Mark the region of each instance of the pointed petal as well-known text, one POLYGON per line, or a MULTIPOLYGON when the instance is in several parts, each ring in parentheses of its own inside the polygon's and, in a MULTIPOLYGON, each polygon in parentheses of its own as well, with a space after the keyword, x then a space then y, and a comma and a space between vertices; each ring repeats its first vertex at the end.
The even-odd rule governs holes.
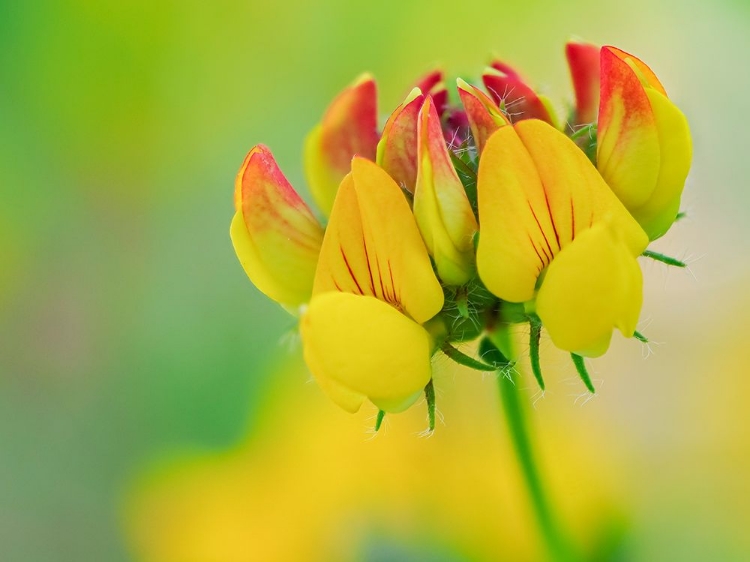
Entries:
POLYGON ((593 44, 573 40, 566 43, 566 55, 574 87, 576 102, 576 112, 575 121, 577 125, 596 122, 599 104, 600 74, 600 48, 593 44))
POLYGON ((457 82, 459 95, 468 118, 478 153, 481 154, 490 135, 500 128, 510 123, 492 99, 483 92, 459 78, 457 82))
POLYGON ((653 71, 642 61, 633 55, 612 46, 604 46, 601 51, 606 51, 609 55, 614 56, 626 63, 633 69, 644 86, 648 86, 656 90, 666 97, 667 95, 665 89, 653 71))
POLYGON ((431 378, 431 341, 429 335, 421 326, 392 307, 373 297, 334 292, 314 296, 301 321, 301 330, 305 359, 314 376, 337 403, 349 411, 356 411, 361 403, 360 397, 366 396, 381 409, 393 412, 404 410, 415 401, 431 378))
POLYGON ((480 234, 477 256, 477 268, 481 278, 489 290, 502 299, 512 302, 524 302, 533 298, 539 275, 552 262, 554 257, 582 232, 598 222, 609 222, 618 230, 633 256, 639 255, 648 243, 646 235, 614 195, 580 149, 562 133, 542 121, 525 120, 511 128, 500 129, 489 140, 479 166, 478 179, 478 195, 480 234))
POLYGON ((315 202, 326 215, 330 213, 337 189, 343 177, 349 172, 351 159, 356 155, 374 160, 379 136, 377 130, 377 96, 375 80, 369 75, 364 74, 336 97, 326 111, 321 122, 310 134, 306 140, 304 154, 305 173, 315 202))
POLYGON ((522 78, 515 68, 508 64, 503 62, 498 59, 496 59, 491 62, 490 67, 502 73, 515 78, 522 81, 522 78))
POLYGON ((439 116, 432 99, 428 96, 419 114, 419 140, 418 144, 419 162, 417 182, 414 199, 414 215, 425 243, 436 264, 439 277, 449 285, 462 285, 470 279, 474 271, 474 255, 473 236, 477 229, 475 217, 463 186, 454 169, 443 135, 439 116))
POLYGON ((385 125, 381 139, 377 147, 377 163, 396 181, 398 185, 410 192, 414 191, 417 173, 417 124, 419 112, 424 102, 425 97, 418 88, 414 88, 403 103, 392 113, 385 125))
POLYGON ((535 91, 530 87, 515 73, 507 74, 494 67, 486 69, 482 76, 483 82, 490 95, 500 108, 504 109, 513 123, 526 119, 540 119, 552 124, 552 118, 547 108, 537 95, 535 91))
POLYGON ((426 95, 428 94, 432 96, 435 107, 439 115, 442 116, 447 106, 448 98, 448 92, 444 80, 444 75, 442 71, 438 69, 429 73, 423 77, 417 82, 416 87, 426 95))
POLYGON ((336 291, 373 296, 403 311, 421 324, 439 312, 443 304, 442 289, 432 269, 428 254, 405 196, 390 176, 375 164, 362 158, 352 160, 352 171, 342 182, 325 235, 314 285, 314 294, 336 291))
POLYGON ((653 194, 659 173, 660 161, 659 135, 649 98, 633 68, 609 48, 601 49, 601 97, 598 121, 597 167, 609 186, 628 209, 635 208, 645 203, 653 194))
POLYGON ((323 235, 323 230, 308 208, 283 175, 267 147, 258 144, 247 156, 236 178, 235 193, 236 213, 232 221, 230 233, 237 256, 250 279, 262 292, 275 301, 290 307, 296 307, 308 301, 311 294, 314 276, 323 235))
POLYGON ((609 346, 613 328, 617 327, 627 337, 632 337, 638 320, 642 303, 642 276, 636 260, 625 244, 617 238, 615 233, 602 222, 582 233, 556 257, 550 266, 539 291, 536 303, 536 310, 554 343, 558 348, 584 356, 597 357, 605 353, 609 346))

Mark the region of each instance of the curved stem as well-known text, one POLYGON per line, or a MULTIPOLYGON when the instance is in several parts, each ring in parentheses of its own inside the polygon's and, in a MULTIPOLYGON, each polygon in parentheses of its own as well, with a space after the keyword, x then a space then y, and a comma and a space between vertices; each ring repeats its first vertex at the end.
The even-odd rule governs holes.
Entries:
POLYGON ((515 384, 509 377, 499 375, 498 380, 503 409, 511 438, 515 451, 531 501, 534 513, 547 547, 551 560, 562 562, 570 562, 578 560, 555 517, 544 488, 533 449, 529 426, 527 422, 525 408, 520 399, 520 393, 515 384))

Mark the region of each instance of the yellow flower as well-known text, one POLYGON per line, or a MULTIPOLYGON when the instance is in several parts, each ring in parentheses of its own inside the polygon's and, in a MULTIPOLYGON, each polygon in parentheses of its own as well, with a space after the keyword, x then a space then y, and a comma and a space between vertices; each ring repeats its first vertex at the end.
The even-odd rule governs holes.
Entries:
POLYGON ((417 133, 418 171, 414 196, 414 214, 424 241, 435 262, 439 277, 448 285, 462 285, 468 282, 474 273, 474 246, 473 237, 477 229, 477 222, 463 186, 456 172, 443 136, 439 116, 432 98, 428 96, 419 111, 417 133))
POLYGON ((290 309, 295 309, 309 300, 323 236, 323 230, 309 209, 283 175, 267 147, 259 145, 252 149, 246 157, 236 177, 234 198, 235 214, 230 227, 230 234, 235 251, 249 278, 268 297, 290 309))
POLYGON ((686 118, 676 105, 669 100, 663 87, 651 69, 637 58, 614 47, 601 47, 601 98, 598 122, 597 166, 602 175, 615 193, 647 233, 652 241, 668 231, 678 214, 681 195, 690 166, 692 154, 691 138, 686 118))
POLYGON ((646 235, 614 195, 580 149, 560 132, 542 121, 525 119, 512 127, 502 127, 490 137, 480 160, 478 182, 480 237, 477 252, 477 268, 482 281, 492 293, 509 302, 524 303, 536 311, 558 347, 580 355, 599 356, 607 350, 613 327, 618 326, 626 337, 632 337, 641 304, 641 276, 635 259, 649 243, 646 235), (601 302, 617 304, 604 307, 595 306, 601 302))
POLYGON ((440 114, 432 96, 422 94, 419 88, 414 88, 407 98, 394 112, 386 123, 378 149, 377 162, 400 186, 413 194, 413 211, 420 231, 429 252, 434 260, 439 277, 448 285, 464 285, 474 275, 474 254, 473 237, 477 229, 477 223, 466 193, 453 165, 442 130, 440 114))
POLYGON ((357 411, 366 397, 384 411, 396 412, 407 408, 420 396, 431 377, 432 340, 422 324, 437 314, 443 306, 443 292, 431 266, 428 254, 406 199, 392 178, 374 163, 362 158, 352 160, 352 172, 341 182, 322 245, 311 302, 301 321, 301 330, 305 360, 319 384, 337 404, 349 411, 357 411))

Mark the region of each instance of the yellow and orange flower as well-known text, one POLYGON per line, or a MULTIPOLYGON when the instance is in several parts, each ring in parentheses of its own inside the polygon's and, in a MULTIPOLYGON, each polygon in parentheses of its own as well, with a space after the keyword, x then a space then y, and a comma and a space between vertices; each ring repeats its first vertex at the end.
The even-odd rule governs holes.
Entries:
POLYGON ((407 201, 394 181, 377 165, 363 158, 352 160, 352 172, 344 178, 338 192, 322 247, 313 290, 313 297, 301 323, 305 359, 316 380, 335 402, 348 411, 356 412, 367 397, 383 411, 401 411, 418 399, 430 380, 433 342, 429 334, 421 325, 437 314, 443 306, 443 291, 434 273, 425 247, 407 201))
POLYGON ((480 236, 477 254, 479 276, 490 291, 505 301, 530 304, 536 311, 558 347, 581 355, 598 356, 607 350, 613 327, 618 326, 626 337, 633 336, 641 305, 641 277, 635 257, 641 254, 648 242, 645 234, 613 194, 580 149, 560 132, 540 120, 525 120, 512 127, 503 127, 490 137, 479 164, 478 185, 480 236))
POLYGON ((570 42, 566 49, 576 94, 576 124, 592 122, 597 114, 597 145, 596 158, 598 170, 620 200, 648 234, 650 240, 655 240, 665 234, 675 220, 679 211, 681 196, 690 167, 692 156, 692 143, 687 119, 677 106, 669 99, 663 86, 652 70, 638 58, 615 47, 607 46, 601 48, 581 42, 570 42))
POLYGON ((230 232, 235 251, 249 278, 262 292, 275 301, 294 310, 309 300, 323 236, 323 229, 307 206, 285 178, 267 147, 259 145, 252 149, 245 159, 236 179, 234 202, 236 211, 231 226, 230 232))
POLYGON ((690 160, 690 136, 684 116, 666 96, 659 81, 643 62, 614 48, 571 41, 566 48, 576 94, 574 124, 585 125, 598 116, 596 163, 556 126, 549 102, 528 86, 515 70, 497 61, 481 77, 489 94, 458 78, 456 103, 450 98, 440 70, 425 75, 386 121, 382 134, 378 132, 375 79, 365 74, 337 96, 305 145, 305 168, 313 198, 329 220, 325 231, 282 174, 266 147, 251 150, 238 174, 231 234, 237 254, 250 279, 265 294, 301 316, 300 329, 306 363, 321 387, 344 409, 354 412, 368 399, 382 411, 398 412, 413 404, 432 380, 431 357, 440 349, 459 362, 490 370, 494 368, 461 355, 451 344, 492 332, 505 303, 517 303, 510 321, 544 325, 556 346, 577 356, 599 357, 607 350, 615 327, 627 337, 634 336, 642 302, 642 277, 636 258, 674 222, 690 160))

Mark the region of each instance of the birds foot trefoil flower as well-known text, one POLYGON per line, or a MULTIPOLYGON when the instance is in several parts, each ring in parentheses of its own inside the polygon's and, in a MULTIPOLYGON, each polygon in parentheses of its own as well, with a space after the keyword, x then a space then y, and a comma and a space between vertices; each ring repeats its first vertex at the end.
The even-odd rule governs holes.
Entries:
POLYGON ((692 155, 688 123, 649 67, 625 51, 573 41, 565 47, 576 100, 563 126, 549 101, 504 62, 493 61, 480 78, 485 89, 458 78, 455 89, 449 89, 440 70, 423 77, 379 129, 375 80, 366 73, 336 97, 308 138, 304 153, 306 177, 316 205, 328 223, 324 226, 287 181, 266 146, 252 148, 237 175, 231 239, 247 275, 260 290, 299 318, 305 362, 321 387, 343 409, 354 412, 368 399, 379 409, 378 426, 385 412, 401 412, 425 394, 434 425, 433 357, 439 352, 471 368, 490 371, 512 367, 504 334, 512 324, 529 324, 531 367, 541 387, 545 388, 538 353, 540 333, 545 329, 555 346, 569 353, 587 389, 595 391, 583 361, 606 353, 615 327, 627 338, 645 339, 636 329, 642 306, 643 280, 637 258, 642 255, 661 259, 647 244, 665 233, 678 216, 680 198, 692 155), (482 360, 465 355, 455 345, 481 339, 482 360))

